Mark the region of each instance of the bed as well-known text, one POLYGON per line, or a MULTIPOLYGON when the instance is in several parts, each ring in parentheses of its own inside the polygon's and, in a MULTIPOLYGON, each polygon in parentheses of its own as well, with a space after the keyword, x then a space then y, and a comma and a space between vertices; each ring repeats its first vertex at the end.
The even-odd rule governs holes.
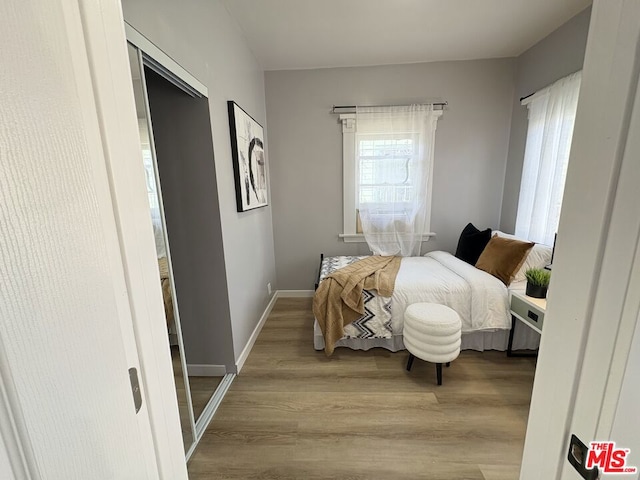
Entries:
POLYGON ((163 303, 167 327, 174 334, 174 309, 171 288, 171 282, 164 236, 160 219, 159 210, 151 208, 152 217, 152 221, 158 266, 161 284, 163 299, 163 303))
MULTIPOLYGON (((364 291, 365 315, 345 327, 345 335, 334 346, 360 350, 381 347, 395 352, 404 349, 402 334, 404 310, 412 303, 427 302, 444 304, 455 310, 462 318, 462 349, 506 351, 511 326, 510 307, 510 290, 524 290, 526 282, 519 277, 507 288, 502 281, 446 252, 436 250, 421 257, 403 257, 396 280, 395 289, 391 297, 382 297, 373 291, 364 291)), ((338 269, 364 258, 360 256, 323 257, 320 269, 319 281, 338 269)), ((539 343, 539 335, 530 329, 518 329, 515 333, 513 349, 536 349, 539 343)), ((314 324, 314 349, 324 350, 324 339, 317 320, 314 324)))
POLYGON ((167 326, 170 330, 173 326, 174 319, 173 302, 171 291, 171 286, 168 266, 167 257, 162 257, 158 259, 158 264, 163 298, 163 302, 167 326))

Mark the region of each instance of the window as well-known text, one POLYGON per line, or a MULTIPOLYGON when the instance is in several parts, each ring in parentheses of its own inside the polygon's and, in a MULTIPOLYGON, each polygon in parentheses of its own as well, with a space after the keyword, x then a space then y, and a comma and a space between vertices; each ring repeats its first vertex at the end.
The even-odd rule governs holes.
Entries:
MULTIPOLYGON (((406 107, 376 107, 375 111, 363 111, 359 109, 358 114, 344 114, 340 116, 343 127, 344 209, 344 232, 341 236, 346 241, 365 241, 361 225, 369 225, 370 229, 391 236, 389 229, 394 228, 393 235, 418 236, 420 241, 429 237, 433 152, 436 122, 442 111, 423 106, 406 107)), ((366 238, 371 247, 370 238, 366 238)))
POLYGON ((358 211, 363 207, 368 207, 380 215, 407 214, 415 194, 413 174, 415 170, 414 165, 417 161, 416 140, 416 134, 370 134, 368 135, 356 135, 357 142, 356 149, 356 207, 358 211))
POLYGON ((577 107, 580 86, 581 72, 577 72, 556 82, 522 101, 528 107, 529 121, 515 231, 516 236, 547 245, 553 245, 554 237, 558 227, 577 107))

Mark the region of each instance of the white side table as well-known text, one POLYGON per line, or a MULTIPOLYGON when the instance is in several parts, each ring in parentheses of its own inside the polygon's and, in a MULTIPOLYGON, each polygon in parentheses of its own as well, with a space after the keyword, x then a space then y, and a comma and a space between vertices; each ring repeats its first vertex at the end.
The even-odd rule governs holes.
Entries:
POLYGON ((509 337, 507 352, 507 356, 535 356, 538 354, 522 353, 514 353, 512 349, 513 339, 517 321, 521 322, 528 327, 540 334, 542 333, 542 330, 546 308, 546 299, 542 299, 531 297, 519 292, 511 292, 510 297, 510 311, 512 318, 512 325, 509 337))

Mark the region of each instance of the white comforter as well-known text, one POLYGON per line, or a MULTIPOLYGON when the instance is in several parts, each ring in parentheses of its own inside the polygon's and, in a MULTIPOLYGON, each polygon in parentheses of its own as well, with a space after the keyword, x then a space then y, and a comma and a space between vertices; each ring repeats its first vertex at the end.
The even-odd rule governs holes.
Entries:
POLYGON ((455 310, 461 316, 463 333, 485 330, 510 329, 509 298, 507 287, 497 278, 458 259, 449 253, 441 251, 427 253, 424 257, 407 257, 403 258, 396 280, 392 301, 392 327, 394 335, 400 334, 402 330, 404 312, 410 304, 420 302, 430 302, 444 304, 455 310))

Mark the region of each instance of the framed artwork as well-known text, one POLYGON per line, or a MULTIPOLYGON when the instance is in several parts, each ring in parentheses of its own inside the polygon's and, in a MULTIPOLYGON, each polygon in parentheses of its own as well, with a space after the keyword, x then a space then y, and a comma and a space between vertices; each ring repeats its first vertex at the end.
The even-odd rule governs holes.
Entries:
POLYGON ((268 205, 268 186, 266 166, 266 157, 264 151, 264 136, 263 127, 233 101, 228 101, 228 109, 236 193, 237 211, 243 212, 268 205))

